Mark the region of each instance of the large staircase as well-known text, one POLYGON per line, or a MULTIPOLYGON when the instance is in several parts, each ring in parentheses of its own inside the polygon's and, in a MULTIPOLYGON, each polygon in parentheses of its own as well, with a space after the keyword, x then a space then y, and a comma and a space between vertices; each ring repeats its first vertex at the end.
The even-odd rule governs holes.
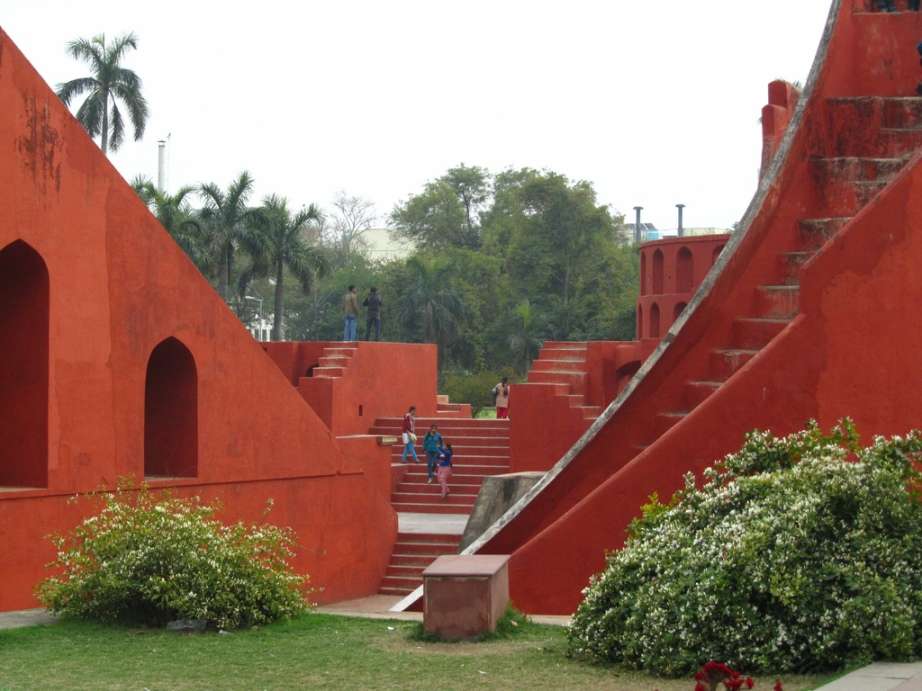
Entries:
POLYGON ((751 312, 738 315, 734 320, 731 339, 722 347, 711 351, 706 370, 697 378, 685 381, 683 396, 674 408, 663 410, 657 415, 653 438, 638 439, 637 450, 642 450, 675 425, 712 394, 779 334, 799 313, 799 271, 829 238, 836 234, 902 170, 912 153, 922 145, 922 97, 841 97, 826 100, 827 116, 833 130, 853 126, 857 119, 867 125, 863 137, 840 137, 847 144, 832 157, 814 157, 809 160, 810 172, 814 179, 822 182, 815 212, 799 221, 797 233, 787 251, 779 254, 774 279, 758 286, 751 312))
POLYGON ((600 406, 586 405, 586 389, 588 377, 587 342, 545 341, 527 376, 527 384, 553 384, 556 388, 556 395, 567 399, 569 407, 579 409, 587 421, 595 420, 601 412, 600 406))
MULTIPOLYGON (((509 420, 440 417, 436 418, 418 418, 416 422, 418 437, 416 447, 419 463, 409 463, 405 474, 392 495, 392 505, 399 514, 451 514, 462 518, 470 515, 484 477, 510 472, 509 420), (442 500, 438 482, 427 483, 426 455, 422 447, 423 437, 432 424, 436 424, 447 443, 451 443, 454 451, 452 476, 449 485, 450 496, 442 500)), ((439 555, 457 552, 461 534, 409 533, 400 532, 380 592, 384 595, 407 595, 422 584, 422 571, 439 555)), ((371 434, 400 437, 403 418, 378 418, 370 430, 371 434)), ((391 463, 400 463, 403 444, 397 443, 392 448, 391 463)), ((451 411, 448 415, 456 415, 459 411, 451 411)))

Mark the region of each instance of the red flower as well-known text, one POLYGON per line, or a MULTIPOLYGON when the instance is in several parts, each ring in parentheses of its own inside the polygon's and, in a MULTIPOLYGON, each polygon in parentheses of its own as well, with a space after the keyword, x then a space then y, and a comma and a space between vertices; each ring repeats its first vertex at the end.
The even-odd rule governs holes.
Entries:
POLYGON ((754 686, 754 681, 752 677, 746 677, 745 682, 747 689, 752 689, 754 686))
POLYGON ((773 691, 783 691, 783 687, 782 683, 780 679, 776 679, 776 682, 773 688, 773 691))
POLYGON ((738 691, 745 681, 737 677, 727 679, 723 682, 728 691, 738 691))
POLYGON ((702 682, 698 681, 695 686, 694 691, 709 691, 708 687, 702 682))

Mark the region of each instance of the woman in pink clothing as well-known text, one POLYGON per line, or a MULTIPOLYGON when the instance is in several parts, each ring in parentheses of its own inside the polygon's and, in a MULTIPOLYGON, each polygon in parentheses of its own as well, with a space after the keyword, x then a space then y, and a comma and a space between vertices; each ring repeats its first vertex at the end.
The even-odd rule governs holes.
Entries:
POLYGON ((437 478, 441 488, 441 498, 444 499, 450 494, 448 487, 448 483, 452 473, 452 458, 453 454, 452 445, 449 443, 442 448, 439 457, 439 465, 437 471, 437 478))

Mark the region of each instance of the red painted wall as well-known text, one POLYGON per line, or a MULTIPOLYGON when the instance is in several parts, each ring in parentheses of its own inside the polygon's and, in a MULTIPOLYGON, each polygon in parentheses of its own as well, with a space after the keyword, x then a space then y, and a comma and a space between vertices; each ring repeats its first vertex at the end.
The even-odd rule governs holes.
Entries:
POLYGON ((740 334, 735 318, 759 312, 759 286, 778 284, 781 256, 801 246, 799 220, 841 215, 855 206, 855 191, 832 174, 819 171, 810 161, 817 157, 892 154, 894 138, 912 135, 878 130, 880 125, 899 120, 875 101, 835 102, 832 97, 912 95, 920 74, 915 46, 922 31, 922 14, 852 14, 858 3, 844 2, 839 9, 827 56, 785 163, 755 211, 747 231, 701 304, 605 426, 536 498, 480 551, 511 554, 512 599, 527 611, 572 612, 590 575, 604 566, 604 551, 621 547, 626 526, 652 491, 665 497, 680 486, 685 472, 698 471, 740 445, 745 431, 763 427, 780 434, 800 428, 810 416, 829 426, 842 416, 852 415, 865 435, 903 432, 920 424, 922 372, 917 363, 922 333, 905 325, 922 300, 922 279, 915 267, 922 256, 922 170, 918 160, 800 270, 800 313, 786 328, 704 402, 664 433, 657 414, 678 408, 687 394, 687 383, 708 373, 714 350, 730 344, 740 334))
POLYGON ((376 342, 280 342, 262 344, 263 348, 296 386, 300 393, 335 435, 365 434, 378 417, 402 414, 412 405, 416 405, 418 417, 435 417, 437 409, 437 346, 433 344, 411 344, 376 342), (329 347, 353 347, 357 350, 340 378, 304 377, 310 367, 316 365, 324 348, 329 347))
MULTIPOLYGON (((113 485, 119 476, 143 476, 145 452, 145 388, 151 354, 165 339, 174 338, 191 354, 197 375, 197 477, 155 482, 158 487, 176 487, 179 493, 222 498, 227 519, 256 518, 269 497, 276 501, 270 520, 295 527, 300 545, 296 565, 310 574, 323 602, 376 592, 396 535, 396 517, 389 504, 390 475, 386 453, 370 439, 338 441, 259 347, 24 58, 6 34, 0 31, 0 253, 20 242, 28 243, 48 269, 48 353, 42 353, 40 334, 33 355, 44 364, 34 383, 37 399, 46 398, 47 431, 28 431, 29 443, 48 452, 27 451, 30 465, 39 457, 40 473, 24 479, 42 487, 17 491, 7 489, 24 481, 16 476, 5 478, 0 500, 0 611, 34 606, 33 590, 53 552, 45 535, 71 527, 81 511, 66 502, 73 494, 113 485)), ((9 303, 21 281, 0 280, 1 315, 16 306, 9 303)), ((0 414, 11 414, 9 378, 0 379, 0 414)), ((17 448, 1 445, 2 467, 23 456, 17 448)), ((42 304, 41 287, 29 288, 30 300, 42 304)))

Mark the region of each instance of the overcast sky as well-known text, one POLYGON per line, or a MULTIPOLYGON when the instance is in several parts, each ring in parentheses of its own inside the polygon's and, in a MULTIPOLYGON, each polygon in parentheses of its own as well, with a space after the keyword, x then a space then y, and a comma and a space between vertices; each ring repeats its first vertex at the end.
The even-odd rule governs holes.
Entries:
POLYGON ((830 4, 829 0, 777 0, 769 4, 752 0, 424 0, 263 1, 248 3, 201 1, 143 3, 102 0, 86 3, 45 0, 3 0, 0 23, 50 85, 88 73, 64 52, 72 38, 135 31, 140 45, 124 62, 142 77, 151 115, 143 141, 127 141, 112 159, 127 180, 140 173, 156 178, 157 140, 170 133, 168 187, 214 181, 224 186, 244 168, 256 178, 258 199, 272 191, 287 196, 295 207, 311 202, 328 205, 338 189, 373 200, 382 220, 396 203, 460 161, 498 171, 510 167, 547 168, 594 184, 601 202, 632 217, 632 206, 645 206, 644 219, 664 229, 675 228, 675 202, 686 203, 686 226, 729 226, 740 219, 756 187, 761 146, 760 111, 766 100, 767 83, 776 78, 806 81, 830 4))

